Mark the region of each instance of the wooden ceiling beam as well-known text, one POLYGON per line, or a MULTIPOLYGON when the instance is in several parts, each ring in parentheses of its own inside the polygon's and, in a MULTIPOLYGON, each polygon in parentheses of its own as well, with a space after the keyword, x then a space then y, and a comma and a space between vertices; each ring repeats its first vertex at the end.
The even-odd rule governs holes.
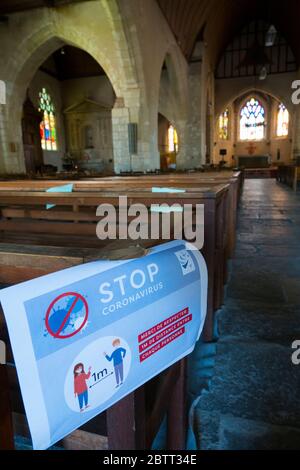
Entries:
POLYGON ((210 60, 213 67, 217 65, 218 61, 228 44, 247 22, 258 18, 274 24, 285 36, 300 64, 300 44, 298 39, 300 4, 300 0, 285 0, 284 7, 281 0, 241 0, 156 0, 160 7, 185 57, 190 60, 196 41, 200 32, 206 24, 204 36, 208 46, 210 60))

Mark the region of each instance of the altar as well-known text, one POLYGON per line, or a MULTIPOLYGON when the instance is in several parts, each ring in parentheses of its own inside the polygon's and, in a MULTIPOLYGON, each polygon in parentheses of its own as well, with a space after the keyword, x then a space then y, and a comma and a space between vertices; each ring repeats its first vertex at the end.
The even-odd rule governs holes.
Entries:
POLYGON ((250 168, 268 168, 271 164, 271 159, 270 155, 256 155, 258 156, 250 155, 242 155, 237 157, 238 165, 239 167, 250 168))

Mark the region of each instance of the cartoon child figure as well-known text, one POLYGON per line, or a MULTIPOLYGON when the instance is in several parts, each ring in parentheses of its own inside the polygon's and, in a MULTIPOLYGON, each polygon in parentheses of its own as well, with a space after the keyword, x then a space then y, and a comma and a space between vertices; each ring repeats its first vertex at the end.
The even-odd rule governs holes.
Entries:
POLYGON ((88 387, 86 381, 90 378, 91 372, 91 366, 86 374, 84 370, 84 366, 81 362, 75 365, 73 372, 74 372, 74 395, 78 397, 80 412, 89 407, 88 402, 88 387))
POLYGON ((112 345, 115 349, 114 350, 110 356, 105 352, 104 351, 104 355, 108 361, 113 361, 114 369, 115 373, 116 383, 117 383, 116 388, 123 384, 123 358, 124 360, 126 354, 126 350, 122 347, 120 347, 120 339, 117 338, 113 340, 112 345))

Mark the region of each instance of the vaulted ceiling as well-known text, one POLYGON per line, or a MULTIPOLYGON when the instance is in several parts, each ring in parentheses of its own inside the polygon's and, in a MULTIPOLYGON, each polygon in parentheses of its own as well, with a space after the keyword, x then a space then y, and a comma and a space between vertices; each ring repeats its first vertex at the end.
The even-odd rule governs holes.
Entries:
MULTIPOLYGON (((236 34, 250 21, 254 19, 262 19, 274 24, 279 31, 285 36, 295 55, 299 66, 300 59, 299 23, 300 19, 300 0, 157 0, 157 1, 186 57, 190 59, 197 38, 201 37, 207 43, 212 65, 216 66, 223 51, 236 34)), ((57 7, 68 4, 94 0, 0 0, 0 16, 6 15, 39 7, 57 7)))
POLYGON ((212 65, 216 66, 221 55, 230 41, 250 21, 254 19, 263 19, 272 24, 283 34, 292 48, 299 65, 300 63, 300 45, 299 36, 300 0, 192 0, 157 0, 157 1, 186 57, 190 59, 197 38, 201 37, 207 43, 212 65))
POLYGON ((104 71, 95 59, 83 50, 72 46, 66 45, 53 53, 41 66, 40 69, 59 80, 63 80, 96 76, 105 75, 104 71))

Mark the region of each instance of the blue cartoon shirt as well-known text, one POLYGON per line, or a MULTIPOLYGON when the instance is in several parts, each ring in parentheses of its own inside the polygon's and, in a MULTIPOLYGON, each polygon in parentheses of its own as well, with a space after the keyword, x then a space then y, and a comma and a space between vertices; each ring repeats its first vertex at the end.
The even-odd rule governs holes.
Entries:
POLYGON ((108 361, 112 361, 113 359, 113 363, 114 367, 122 363, 124 358, 126 354, 126 350, 124 348, 120 347, 113 351, 114 352, 110 355, 112 356, 107 355, 105 356, 108 361))

